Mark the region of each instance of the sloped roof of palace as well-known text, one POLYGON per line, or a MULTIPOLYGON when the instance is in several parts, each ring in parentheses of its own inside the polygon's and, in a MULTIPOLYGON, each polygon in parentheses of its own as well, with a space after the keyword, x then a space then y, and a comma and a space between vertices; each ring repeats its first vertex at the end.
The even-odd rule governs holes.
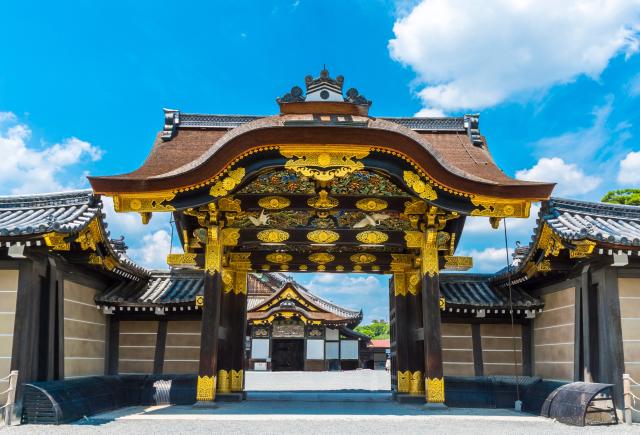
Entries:
POLYGON ((27 246, 44 246, 42 238, 45 234, 53 232, 71 236, 80 232, 86 228, 92 220, 97 219, 99 223, 109 253, 118 263, 118 267, 114 270, 117 274, 130 278, 140 278, 148 275, 148 270, 132 261, 125 252, 115 245, 124 244, 121 240, 113 241, 109 240, 109 233, 106 229, 105 215, 102 210, 103 204, 99 197, 93 194, 92 190, 78 190, 74 191, 26 195, 0 196, 0 246, 9 246, 13 244, 23 244, 27 246))
POLYGON ((141 190, 162 190, 180 188, 176 184, 189 185, 201 183, 219 172, 235 157, 251 147, 276 143, 343 143, 387 147, 393 144, 394 150, 413 154, 417 162, 429 171, 434 180, 447 185, 491 196, 498 193, 507 197, 548 198, 554 184, 517 180, 508 176, 495 164, 484 138, 479 131, 479 115, 435 118, 415 117, 370 117, 367 110, 372 103, 352 88, 342 95, 343 77, 330 78, 328 70, 323 69, 319 78, 306 77, 306 94, 297 86, 278 100, 281 114, 266 116, 203 114, 190 114, 166 108, 164 129, 158 133, 152 149, 143 165, 132 173, 90 178, 95 191, 100 193, 131 192, 141 190))
POLYGON ((101 204, 99 199, 94 196, 92 190, 81 190, 57 193, 31 195, 9 196, 0 196, 0 236, 18 236, 40 234, 54 231, 68 234, 78 232, 85 228, 91 220, 101 214, 101 204))
MULTIPOLYGON (((464 274, 442 273, 440 277, 440 291, 445 300, 447 309, 456 309, 460 308, 509 310, 509 289, 496 286, 491 282, 492 274, 464 274)), ((513 308, 517 310, 536 310, 541 308, 545 305, 541 300, 530 295, 524 290, 516 286, 512 286, 512 300, 513 308)))

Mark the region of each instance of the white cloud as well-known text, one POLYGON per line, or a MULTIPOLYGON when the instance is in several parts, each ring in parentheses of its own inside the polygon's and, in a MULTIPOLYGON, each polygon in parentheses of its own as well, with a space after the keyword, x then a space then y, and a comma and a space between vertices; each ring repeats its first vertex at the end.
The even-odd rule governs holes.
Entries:
POLYGON ((495 0, 490 2, 477 0, 423 0, 408 13, 400 15, 393 27, 395 38, 389 41, 389 50, 392 58, 412 68, 417 74, 418 83, 425 86, 417 92, 426 108, 440 110, 477 109, 493 106, 523 93, 542 90, 556 84, 567 83, 582 75, 597 79, 613 57, 621 53, 630 56, 639 50, 640 0, 615 1, 589 0, 495 0))
POLYGON ((585 174, 576 164, 567 163, 562 159, 558 157, 547 158, 543 156, 532 168, 520 170, 516 172, 516 178, 522 180, 555 182, 559 183, 553 193, 557 195, 581 195, 592 191, 598 187, 603 180, 598 177, 585 174))
POLYGON ((17 116, 10 112, 0 112, 0 154, 3 159, 3 169, 0 173, 0 184, 3 194, 12 193, 39 193, 87 187, 86 179, 82 179, 72 173, 82 171, 78 168, 79 164, 100 160, 103 151, 87 142, 74 137, 65 139, 59 143, 37 147, 30 144, 32 133, 28 125, 18 122, 17 116))
POLYGON ((617 179, 618 183, 625 185, 635 185, 635 187, 639 187, 640 183, 640 151, 635 152, 629 152, 620 162, 619 173, 618 171, 617 179))
POLYGON ((370 275, 366 276, 352 276, 336 273, 319 273, 314 275, 306 286, 312 291, 316 292, 320 295, 333 295, 340 294, 369 293, 374 292, 380 288, 380 282, 375 277, 370 275))
MULTIPOLYGON (((499 248, 489 247, 482 250, 474 249, 467 251, 461 251, 460 255, 473 257, 473 265, 474 263, 473 271, 481 273, 493 273, 505 267, 507 263, 507 256, 504 248, 499 248)), ((511 261, 512 248, 510 246, 509 253, 509 260, 511 261)))
POLYGON ((171 238, 168 232, 164 230, 159 230, 152 233, 144 235, 139 246, 128 250, 127 255, 132 259, 148 268, 163 269, 167 269, 166 258, 170 251, 171 245, 171 238))

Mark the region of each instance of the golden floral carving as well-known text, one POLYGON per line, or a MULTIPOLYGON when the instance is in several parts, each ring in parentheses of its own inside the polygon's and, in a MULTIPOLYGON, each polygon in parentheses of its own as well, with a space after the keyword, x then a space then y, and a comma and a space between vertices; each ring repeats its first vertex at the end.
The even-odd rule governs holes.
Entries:
POLYGON ((198 376, 197 385, 197 401, 213 401, 215 396, 215 392, 216 376, 208 376, 198 376))
POLYGON ((242 180, 245 175, 245 168, 241 167, 228 172, 227 176, 223 178, 213 185, 210 190, 210 195, 214 197, 220 197, 225 196, 236 187, 242 180))
POLYGON ((548 272, 552 270, 551 263, 549 259, 544 259, 546 260, 542 260, 537 266, 537 271, 544 272, 548 272))
POLYGON ((403 176, 404 180, 411 189, 421 198, 428 200, 433 200, 437 199, 437 194, 431 185, 422 180, 420 176, 414 172, 408 171, 404 171, 403 176))
POLYGON ((257 234, 257 238, 263 242, 268 243, 280 243, 286 241, 289 237, 289 233, 282 230, 272 229, 271 229, 261 231, 257 234))
POLYGON ((65 241, 67 235, 55 232, 51 232, 43 235, 43 238, 46 245, 54 250, 59 250, 66 251, 70 250, 70 243, 65 241))
POLYGON ((313 242, 321 244, 328 244, 332 243, 336 241, 340 238, 339 234, 333 231, 327 230, 315 230, 310 232, 306 235, 307 239, 313 242))
POLYGON ((324 210, 334 208, 338 206, 339 202, 338 200, 329 196, 327 191, 323 189, 318 192, 318 196, 315 196, 307 200, 307 204, 311 207, 318 209, 324 210))
POLYGON ((357 234, 356 237, 357 240, 364 244, 382 244, 388 240, 388 235, 382 232, 378 231, 364 231, 357 234))
POLYGON ((170 201, 175 197, 175 193, 168 191, 162 191, 160 192, 138 193, 125 194, 125 193, 113 195, 114 205, 114 209, 118 212, 139 212, 137 213, 160 211, 175 211, 175 208, 171 205, 166 203, 170 201))
POLYGON ((226 269, 222 270, 221 278, 222 276, 223 289, 224 293, 229 293, 233 291, 234 283, 234 279, 233 274, 230 270, 226 269))
POLYGON ((221 212, 237 212, 237 213, 241 212, 241 203, 240 199, 235 199, 231 197, 223 197, 218 200, 218 207, 221 212))
POLYGON ((386 209, 388 205, 387 201, 377 198, 366 198, 356 201, 356 207, 361 210, 368 211, 378 211, 386 209))
POLYGON ((359 254, 354 254, 350 256, 350 259, 353 263, 358 264, 367 264, 376 261, 376 259, 375 255, 370 254, 366 253, 357 253, 359 254))
POLYGON ((593 252, 595 247, 596 247, 596 243, 592 241, 588 240, 582 240, 578 241, 571 242, 577 247, 574 249, 569 251, 570 258, 584 258, 589 256, 593 252))
POLYGON ((315 253, 308 256, 309 260, 317 264, 326 264, 331 262, 334 261, 335 257, 334 255, 327 253, 321 252, 323 253, 315 253))
POLYGON ((196 259, 197 253, 184 253, 182 254, 167 254, 167 264, 170 266, 180 267, 189 266, 196 266, 196 259))
POLYGON ((445 398, 444 389, 444 378, 426 378, 426 385, 427 403, 444 403, 445 398))
POLYGON ((240 228, 225 228, 221 231, 222 237, 222 246, 237 246, 240 236, 240 228))
POLYGON ((424 275, 433 276, 437 275, 439 271, 439 262, 437 244, 436 240, 437 236, 437 232, 433 229, 427 229, 424 240, 425 239, 421 252, 421 270, 424 275))
POLYGON ((393 273, 394 297, 403 296, 407 296, 407 290, 406 273, 393 273))
POLYGON ((243 370, 237 370, 237 371, 232 369, 230 372, 230 376, 231 380, 230 385, 232 392, 240 392, 244 390, 244 384, 243 386, 244 381, 243 370))
POLYGON ((82 250, 91 250, 96 251, 96 245, 101 242, 102 236, 99 223, 97 219, 93 219, 77 236, 76 241, 79 243, 82 250))
POLYGON ((460 256, 446 255, 444 257, 445 262, 444 269, 448 270, 465 271, 471 269, 473 266, 473 257, 460 256))
POLYGON ((283 197, 279 196, 268 196, 259 199, 258 204, 261 208, 273 210, 282 209, 290 206, 291 202, 288 198, 283 197))
POLYGON ((207 241, 205 251, 205 269, 208 273, 213 274, 216 272, 221 272, 222 266, 222 247, 219 234, 220 230, 216 227, 207 227, 207 241))
POLYGON ((406 215, 424 215, 427 211, 427 203, 421 200, 414 200, 405 202, 405 206, 404 213, 406 215))
POLYGON ((421 232, 417 231, 405 231, 405 236, 404 238, 406 242, 408 248, 420 248, 422 245, 422 241, 423 235, 421 232))
POLYGON ((279 264, 284 264, 289 263, 293 259, 292 255, 285 253, 281 253, 275 252, 277 253, 271 253, 265 256, 266 260, 272 263, 279 264))
POLYGON ((285 164, 285 168, 290 169, 305 176, 314 178, 319 181, 329 181, 337 177, 341 177, 364 168, 364 164, 358 160, 366 157, 369 153, 369 149, 360 147, 348 146, 342 146, 335 150, 332 150, 325 146, 314 146, 280 145, 280 152, 283 156, 290 159, 285 164))

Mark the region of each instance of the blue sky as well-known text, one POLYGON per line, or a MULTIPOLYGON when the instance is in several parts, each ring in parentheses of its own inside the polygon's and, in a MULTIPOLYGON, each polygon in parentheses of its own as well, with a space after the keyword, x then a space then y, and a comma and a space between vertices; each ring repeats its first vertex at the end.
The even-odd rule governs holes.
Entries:
MULTIPOLYGON (((481 113, 481 129, 497 162, 507 173, 520 178, 559 181, 555 195, 597 200, 609 189, 640 186, 640 110, 639 1, 574 1, 528 0, 327 1, 162 2, 10 2, 4 5, 0 36, 5 43, 0 63, 0 152, 5 158, 0 177, 0 194, 28 193, 86 187, 85 174, 111 174, 132 171, 144 160, 163 121, 161 108, 168 107, 188 112, 276 114, 275 98, 302 83, 305 75, 318 73, 323 64, 372 101, 372 115, 400 116, 481 113)), ((325 297, 355 308, 364 308, 366 319, 386 317, 387 283, 386 277, 310 275, 296 277, 325 297)), ((172 238, 167 216, 158 215, 144 228, 135 216, 108 214, 113 236, 126 235, 132 258, 151 267, 161 267, 172 238)), ((487 221, 472 220, 465 231, 459 253, 475 256, 476 271, 491 272, 505 265, 502 231, 491 231, 487 221)), ((508 222, 511 242, 528 242, 534 219, 508 222)))

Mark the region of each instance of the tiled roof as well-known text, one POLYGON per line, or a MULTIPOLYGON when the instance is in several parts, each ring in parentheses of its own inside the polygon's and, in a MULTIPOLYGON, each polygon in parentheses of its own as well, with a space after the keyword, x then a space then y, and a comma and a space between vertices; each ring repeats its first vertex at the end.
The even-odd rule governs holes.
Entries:
POLYGON ((598 241, 627 246, 640 246, 640 207, 552 198, 544 203, 541 209, 540 216, 549 226, 555 232, 563 238, 570 240, 587 239, 598 242, 598 241))
MULTIPOLYGON (((509 293, 508 288, 494 286, 490 281, 493 275, 455 274, 447 274, 440 274, 440 287, 441 293, 445 300, 447 307, 453 307, 483 309, 487 308, 496 309, 509 309, 509 293)), ((512 286, 512 300, 514 309, 522 310, 524 309, 528 310, 542 308, 544 304, 541 300, 531 296, 524 290, 516 286, 512 286)))
POLYGON ((42 234, 47 232, 72 233, 80 231, 95 217, 101 213, 101 203, 93 194, 92 190, 83 190, 40 195, 6 196, 0 196, 0 236, 21 236, 42 234))
MULTIPOLYGON (((179 124, 180 128, 234 128, 246 123, 265 117, 263 116, 237 115, 193 114, 179 113, 179 124)), ((381 117, 380 119, 387 120, 404 126, 413 130, 422 131, 454 131, 463 132, 467 130, 464 117, 448 117, 436 118, 414 117, 381 117)))

